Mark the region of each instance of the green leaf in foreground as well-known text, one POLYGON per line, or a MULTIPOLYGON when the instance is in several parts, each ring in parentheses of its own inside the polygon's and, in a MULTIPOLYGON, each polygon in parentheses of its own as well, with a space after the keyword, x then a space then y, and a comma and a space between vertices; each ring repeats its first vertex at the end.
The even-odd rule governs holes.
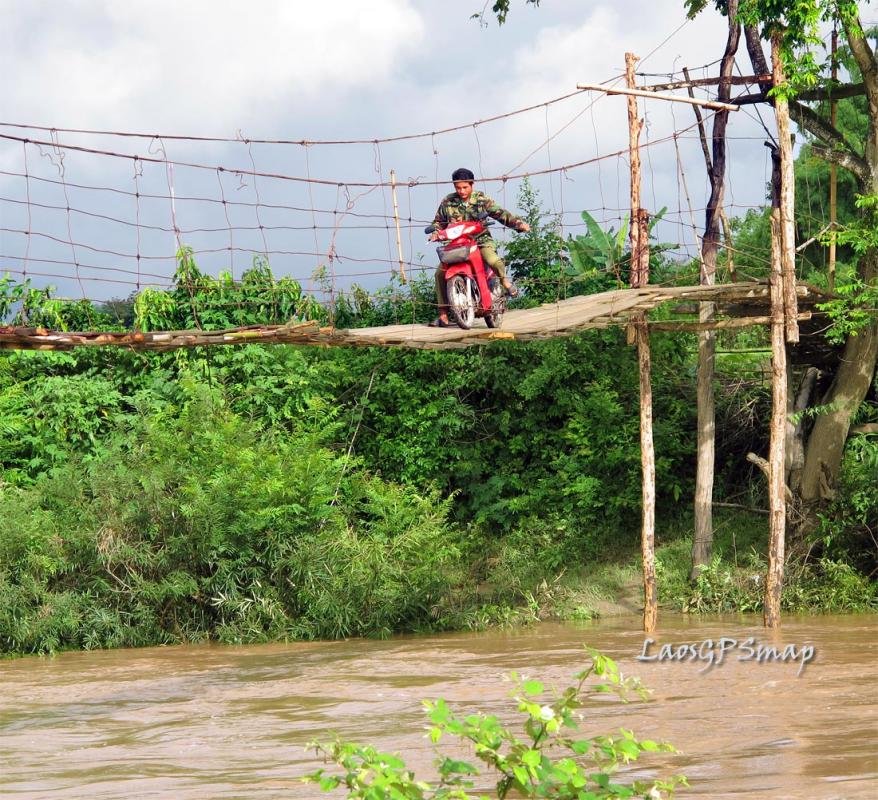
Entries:
POLYGON ((621 766, 637 760, 643 752, 676 752, 671 745, 650 740, 638 740, 631 730, 621 729, 618 734, 587 737, 579 733, 581 711, 593 695, 613 691, 624 703, 632 692, 643 697, 646 691, 636 679, 624 677, 614 661, 591 650, 591 663, 560 696, 542 706, 527 699, 544 691, 542 682, 514 677, 513 701, 524 718, 522 737, 502 725, 495 716, 480 713, 458 716, 444 700, 425 701, 428 737, 433 745, 445 734, 451 734, 472 749, 473 755, 489 769, 483 777, 474 763, 438 754, 435 764, 439 778, 435 781, 418 779, 399 757, 379 752, 371 747, 338 741, 328 744, 314 743, 316 752, 343 769, 334 777, 321 768, 303 779, 318 786, 327 792, 344 787, 350 800, 397 798, 401 800, 474 800, 484 794, 470 794, 470 790, 492 779, 495 787, 494 797, 554 798, 558 800, 612 800, 616 798, 646 797, 651 799, 673 796, 676 787, 688 785, 682 775, 648 781, 615 782, 611 779, 621 766), (598 675, 602 684, 587 683, 598 675))

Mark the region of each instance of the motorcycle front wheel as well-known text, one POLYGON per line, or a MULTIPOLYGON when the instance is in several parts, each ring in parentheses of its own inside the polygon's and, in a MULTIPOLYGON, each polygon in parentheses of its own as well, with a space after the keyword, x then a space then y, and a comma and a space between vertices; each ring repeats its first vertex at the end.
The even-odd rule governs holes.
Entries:
POLYGON ((449 307, 459 327, 466 330, 471 328, 475 319, 476 307, 476 299, 472 290, 471 283, 464 275, 456 275, 446 281, 446 287, 449 307))

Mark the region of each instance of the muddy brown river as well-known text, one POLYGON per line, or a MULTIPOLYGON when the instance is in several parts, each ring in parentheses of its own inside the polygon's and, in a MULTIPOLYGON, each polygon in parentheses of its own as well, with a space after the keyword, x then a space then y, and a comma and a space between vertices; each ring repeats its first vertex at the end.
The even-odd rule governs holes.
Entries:
POLYGON ((619 618, 588 624, 542 624, 520 630, 393 639, 238 647, 198 646, 82 653, 0 662, 0 797, 99 800, 106 798, 330 798, 297 778, 320 764, 304 746, 309 740, 340 736, 399 752, 413 767, 428 769, 434 755, 424 735, 420 699, 444 697, 457 709, 480 710, 512 719, 503 675, 515 670, 561 688, 586 662, 582 648, 586 643, 617 659, 625 673, 639 675, 655 692, 649 702, 598 702, 588 712, 587 734, 632 727, 640 736, 670 741, 683 752, 673 755, 653 754, 636 768, 639 776, 684 772, 692 785, 677 795, 682 798, 878 798, 878 616, 791 618, 774 637, 753 618, 692 620, 664 615, 656 642, 646 642, 637 618, 619 618))

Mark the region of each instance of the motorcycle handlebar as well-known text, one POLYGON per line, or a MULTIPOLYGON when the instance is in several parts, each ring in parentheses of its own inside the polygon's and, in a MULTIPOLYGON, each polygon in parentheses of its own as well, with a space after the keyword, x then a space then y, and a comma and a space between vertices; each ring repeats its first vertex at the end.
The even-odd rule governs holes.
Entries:
MULTIPOLYGON (((482 213, 477 217, 478 221, 482 222, 483 226, 487 227, 491 226, 495 224, 495 220, 489 218, 486 213, 482 213)), ((431 225, 424 228, 424 234, 432 234, 438 230, 436 225, 431 225)))

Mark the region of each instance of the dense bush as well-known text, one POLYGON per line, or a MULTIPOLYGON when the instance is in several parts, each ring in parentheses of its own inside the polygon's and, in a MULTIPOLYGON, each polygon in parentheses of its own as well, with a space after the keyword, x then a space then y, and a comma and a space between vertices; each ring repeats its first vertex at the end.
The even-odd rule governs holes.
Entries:
MULTIPOLYGON (((508 608, 572 563, 599 560, 611 541, 637 539, 640 492, 634 355, 617 332, 594 332, 558 341, 448 353, 258 347, 138 355, 120 351, 4 355, 0 372, 0 406, 7 411, 0 434, 6 514, 1 526, 4 649, 29 651, 218 637, 225 640, 378 634, 433 625, 465 625, 506 618, 508 608)), ((669 339, 657 337, 657 440, 660 499, 669 505, 687 488, 691 407, 679 393, 658 388, 677 378, 683 352, 669 339)))
POLYGON ((102 453, 89 460, 77 459, 42 475, 30 489, 3 488, 4 514, 0 521, 0 642, 5 651, 42 652, 63 648, 137 645, 212 637, 230 641, 382 634, 426 625, 449 590, 457 569, 460 536, 446 523, 447 505, 432 494, 419 494, 368 474, 356 460, 327 448, 320 426, 303 426, 290 435, 278 435, 248 423, 221 406, 215 394, 196 385, 186 406, 133 419, 128 430, 117 432, 102 453))
MULTIPOLYGON (((845 452, 838 495, 822 520, 818 542, 822 550, 830 557, 853 565, 864 573, 873 577, 878 573, 878 480, 878 437, 861 435, 851 438, 845 452)), ((878 408, 874 405, 870 408, 874 415, 878 408)))

